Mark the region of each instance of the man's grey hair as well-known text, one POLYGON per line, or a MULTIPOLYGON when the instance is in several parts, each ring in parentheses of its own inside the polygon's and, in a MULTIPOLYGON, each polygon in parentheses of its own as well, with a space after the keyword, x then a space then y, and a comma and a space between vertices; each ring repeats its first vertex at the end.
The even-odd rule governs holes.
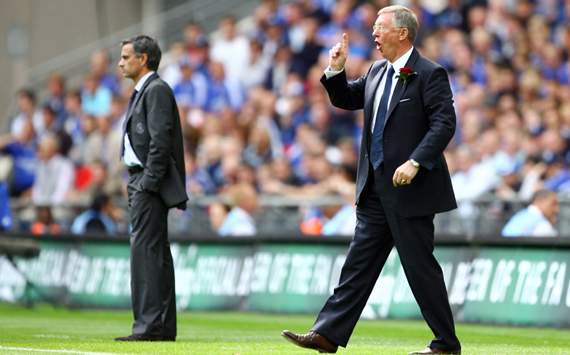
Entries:
POLYGON ((413 11, 406 7, 398 5, 394 5, 385 7, 378 11, 378 15, 386 13, 394 13, 394 27, 408 28, 408 39, 410 43, 414 43, 419 27, 419 23, 416 15, 413 11))
POLYGON ((540 189, 534 193, 532 197, 532 203, 534 203, 538 202, 547 198, 549 198, 553 195, 558 195, 554 191, 546 189, 540 189))

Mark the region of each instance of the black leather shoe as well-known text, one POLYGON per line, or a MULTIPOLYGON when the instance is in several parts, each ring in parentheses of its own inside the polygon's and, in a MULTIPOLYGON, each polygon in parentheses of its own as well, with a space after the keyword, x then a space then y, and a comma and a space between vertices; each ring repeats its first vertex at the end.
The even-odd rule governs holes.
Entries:
POLYGON ((461 350, 445 350, 434 348, 427 347, 424 349, 419 351, 411 352, 410 351, 409 355, 414 355, 433 354, 438 354, 455 355, 459 355, 461 354, 461 350))
POLYGON ((173 336, 150 335, 140 334, 141 335, 136 334, 130 334, 132 335, 122 337, 118 337, 113 340, 118 341, 175 341, 175 337, 173 336))
POLYGON ((337 353, 338 346, 330 341, 325 337, 313 331, 311 331, 306 334, 296 334, 287 330, 282 331, 282 336, 287 340, 298 346, 305 348, 313 349, 318 351, 321 353, 337 353))

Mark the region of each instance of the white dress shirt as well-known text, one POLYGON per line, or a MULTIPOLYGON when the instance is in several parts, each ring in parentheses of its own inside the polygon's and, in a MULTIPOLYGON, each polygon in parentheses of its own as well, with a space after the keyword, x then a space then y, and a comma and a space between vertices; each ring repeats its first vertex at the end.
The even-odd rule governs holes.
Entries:
MULTIPOLYGON (((393 63, 388 63, 385 71, 387 74, 390 64, 394 69, 394 75, 392 79, 392 84, 389 98, 387 106, 389 108, 394 89, 397 83, 397 79, 396 78, 399 74, 400 69, 405 66, 411 55, 414 47, 412 47, 393 63)), ((386 81, 386 75, 383 75, 375 94, 373 106, 373 114, 371 126, 371 132, 373 132, 376 120, 376 116, 379 104, 380 103, 386 81)), ((342 72, 344 69, 338 71, 332 70, 329 66, 324 73, 327 79, 328 79, 342 72)))
MULTIPOLYGON (((141 160, 137 157, 131 144, 127 132, 125 132, 124 141, 124 152, 123 159, 126 165, 130 167, 138 166, 143 167, 141 160)), ((136 84, 134 90, 138 94, 141 90, 145 83, 148 79, 155 71, 150 71, 141 78, 136 84)), ((126 115, 125 120, 129 118, 126 115)))
POLYGON ((72 190, 73 184, 74 169, 72 163, 69 159, 58 154, 45 161, 39 161, 36 167, 36 176, 34 185, 32 189, 32 200, 35 205, 59 205, 65 202, 68 194, 72 190))
POLYGON ((218 234, 221 236, 254 236, 256 233, 256 229, 255 222, 251 215, 240 207, 234 207, 226 217, 218 230, 218 234))

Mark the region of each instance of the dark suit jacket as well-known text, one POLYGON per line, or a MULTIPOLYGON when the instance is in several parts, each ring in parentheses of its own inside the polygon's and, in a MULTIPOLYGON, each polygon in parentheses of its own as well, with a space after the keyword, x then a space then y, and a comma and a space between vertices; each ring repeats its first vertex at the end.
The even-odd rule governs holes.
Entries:
MULTIPOLYGON (((405 82, 398 80, 393 93, 387 113, 383 138, 384 150, 383 172, 380 184, 381 197, 400 215, 407 217, 428 215, 456 208, 456 203, 446 162, 443 155, 444 150, 455 132, 456 120, 452 95, 446 71, 441 66, 426 59, 414 49, 406 65, 418 74, 411 77, 405 82), (411 184, 395 188, 392 184, 392 177, 396 169, 410 158, 420 163, 421 167, 411 184)), ((379 61, 374 63, 366 74, 354 81, 347 82, 345 71, 328 79, 323 75, 321 81, 325 87, 334 106, 349 110, 364 109, 365 120, 358 169, 356 190, 357 205, 367 181, 371 167, 369 160, 374 95, 383 75, 386 71, 386 61, 379 61)))
POLYGON ((185 209, 188 198, 185 187, 185 169, 183 141, 178 109, 171 89, 157 74, 153 74, 145 83, 136 97, 131 109, 127 114, 124 126, 129 135, 129 139, 135 153, 144 165, 144 174, 140 181, 140 189, 159 194, 164 202, 169 208, 174 207, 185 209))

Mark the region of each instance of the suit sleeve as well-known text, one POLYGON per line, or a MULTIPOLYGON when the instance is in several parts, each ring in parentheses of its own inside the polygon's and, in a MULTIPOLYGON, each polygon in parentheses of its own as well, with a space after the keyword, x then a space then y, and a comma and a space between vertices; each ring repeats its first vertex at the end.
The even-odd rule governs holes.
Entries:
POLYGON ((336 107, 348 110, 356 110, 364 108, 364 96, 366 80, 368 73, 353 81, 347 82, 346 73, 344 70, 342 72, 327 79, 325 74, 321 77, 321 82, 327 91, 332 104, 336 107))
POLYGON ((435 165, 454 134, 456 125, 456 119, 451 90, 446 71, 440 67, 433 70, 427 81, 423 94, 424 108, 428 121, 428 131, 420 143, 413 152, 410 158, 416 160, 422 167, 431 170, 435 165))
POLYGON ((141 186, 143 190, 158 192, 161 184, 167 172, 171 153, 174 122, 173 122, 175 115, 174 110, 176 110, 170 89, 164 85, 154 85, 147 88, 145 96, 145 106, 147 118, 147 127, 150 137, 149 150, 144 171, 144 175, 141 180, 141 186))

